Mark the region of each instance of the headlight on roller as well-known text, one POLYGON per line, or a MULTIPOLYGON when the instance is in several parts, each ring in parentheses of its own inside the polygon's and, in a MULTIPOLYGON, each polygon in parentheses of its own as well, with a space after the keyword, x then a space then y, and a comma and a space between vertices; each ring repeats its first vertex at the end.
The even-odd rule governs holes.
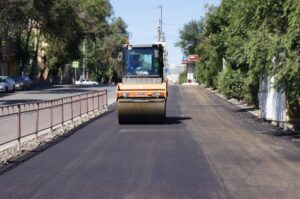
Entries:
POLYGON ((160 93, 158 92, 154 92, 153 94, 152 92, 152 97, 158 97, 156 98, 160 97, 160 93))
POLYGON ((130 95, 128 93, 122 93, 122 97, 126 98, 130 95))

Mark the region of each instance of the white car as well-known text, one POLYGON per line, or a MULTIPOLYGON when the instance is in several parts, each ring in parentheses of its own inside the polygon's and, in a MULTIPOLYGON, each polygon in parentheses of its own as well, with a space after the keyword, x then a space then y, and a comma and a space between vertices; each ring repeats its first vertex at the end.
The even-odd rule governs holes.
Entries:
POLYGON ((13 79, 7 76, 0 76, 0 91, 3 92, 14 92, 15 90, 15 83, 13 79))
POLYGON ((87 79, 82 79, 78 81, 75 81, 75 84, 78 85, 99 85, 99 83, 95 81, 85 80, 87 79))

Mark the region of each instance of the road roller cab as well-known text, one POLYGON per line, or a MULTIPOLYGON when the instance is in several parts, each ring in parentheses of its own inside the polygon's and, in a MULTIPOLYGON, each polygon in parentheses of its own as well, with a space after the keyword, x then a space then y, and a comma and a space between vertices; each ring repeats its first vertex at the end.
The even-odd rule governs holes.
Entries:
POLYGON ((125 44, 123 47, 123 51, 119 58, 123 63, 123 68, 124 76, 122 79, 122 83, 117 84, 116 94, 118 109, 118 119, 120 124, 127 123, 162 123, 165 121, 166 113, 167 89, 167 84, 163 77, 163 48, 162 44, 140 45, 125 44))

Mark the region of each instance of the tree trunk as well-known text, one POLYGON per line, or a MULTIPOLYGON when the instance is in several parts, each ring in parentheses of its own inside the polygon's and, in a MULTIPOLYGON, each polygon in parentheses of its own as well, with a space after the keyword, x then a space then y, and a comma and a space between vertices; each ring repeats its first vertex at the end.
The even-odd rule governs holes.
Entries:
POLYGON ((31 77, 35 79, 36 75, 37 75, 38 65, 38 54, 39 50, 40 38, 40 34, 39 34, 35 37, 37 37, 37 43, 36 41, 35 51, 32 64, 31 71, 31 77))
POLYGON ((28 30, 26 39, 25 48, 22 55, 22 64, 20 69, 20 73, 22 73, 26 64, 28 63, 29 55, 29 44, 30 38, 32 31, 33 27, 35 26, 35 22, 31 22, 30 25, 29 30, 28 30))
MULTIPOLYGON (((48 67, 49 69, 49 62, 48 64, 49 57, 51 57, 55 43, 56 43, 57 37, 55 37, 53 41, 53 43, 49 53, 46 57, 45 66, 42 70, 40 74, 39 80, 41 81, 43 78, 44 74, 47 70, 48 67)), ((48 78, 49 76, 50 72, 49 74, 48 72, 48 78)))

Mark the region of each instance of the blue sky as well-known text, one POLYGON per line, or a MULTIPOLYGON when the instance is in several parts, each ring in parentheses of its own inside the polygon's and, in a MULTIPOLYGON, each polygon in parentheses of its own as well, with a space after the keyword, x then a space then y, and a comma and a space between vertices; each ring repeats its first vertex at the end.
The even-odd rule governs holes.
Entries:
POLYGON ((162 5, 163 9, 163 32, 165 32, 167 45, 169 64, 175 64, 177 65, 181 63, 182 53, 180 49, 173 45, 179 40, 179 32, 182 28, 184 24, 194 19, 200 19, 205 14, 205 5, 208 4, 219 5, 220 0, 150 0, 110 0, 114 10, 114 15, 117 17, 122 17, 128 26, 128 31, 131 33, 130 42, 135 43, 151 43, 157 40, 157 27, 160 16, 160 12, 159 5, 162 5))

